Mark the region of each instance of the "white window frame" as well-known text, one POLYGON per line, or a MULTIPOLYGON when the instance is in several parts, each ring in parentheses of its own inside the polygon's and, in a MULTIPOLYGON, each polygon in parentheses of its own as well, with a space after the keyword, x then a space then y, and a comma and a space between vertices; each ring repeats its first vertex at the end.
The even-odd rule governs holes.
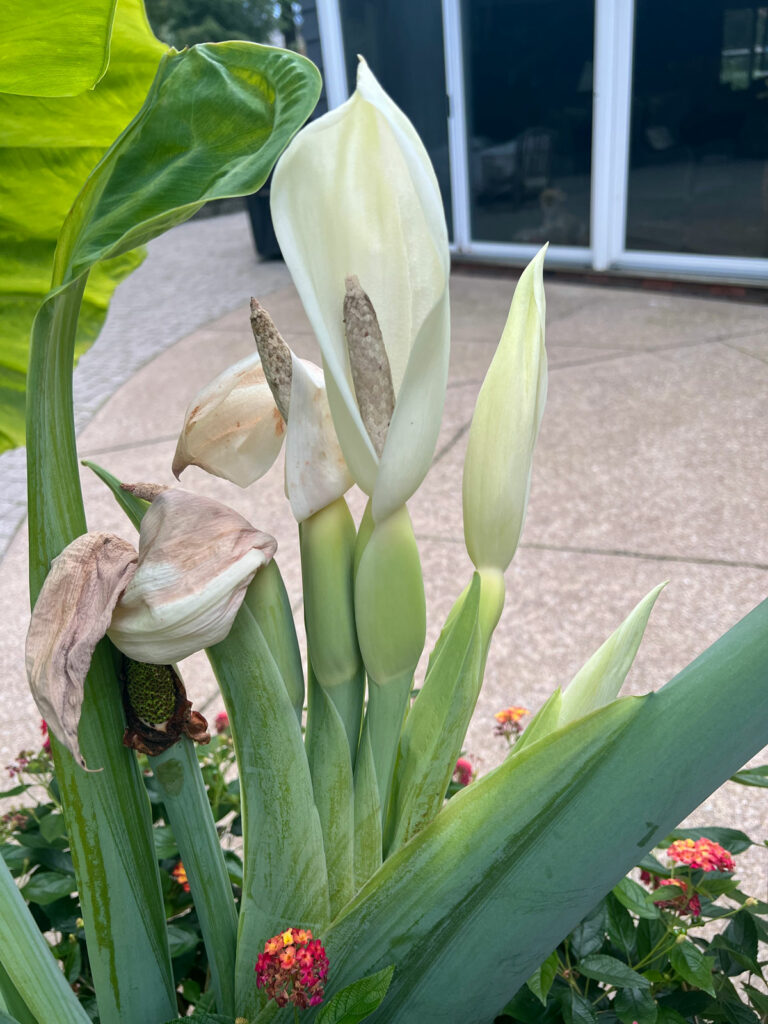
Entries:
MULTIPOLYGON (((443 27, 446 79, 450 113, 448 126, 452 192, 453 242, 451 248, 454 253, 492 261, 523 263, 528 262, 541 247, 536 244, 504 243, 475 240, 471 236, 471 207, 467 140, 461 7, 462 0, 443 0, 443 27)), ((591 264, 591 247, 578 247, 550 245, 546 263, 552 267, 558 266, 588 268, 591 264)))
MULTIPOLYGON (((759 258, 628 250, 626 238, 635 0, 595 0, 593 123, 591 179, 590 246, 584 247, 550 245, 547 261, 549 267, 578 268, 702 281, 768 285, 768 259, 759 258)), ((452 253, 494 262, 523 264, 539 250, 537 245, 478 241, 471 237, 470 181, 467 140, 461 4, 472 0, 442 0, 445 69, 449 108, 448 130, 453 224, 452 253)), ((326 93, 330 109, 345 101, 348 95, 339 0, 317 0, 326 93)))

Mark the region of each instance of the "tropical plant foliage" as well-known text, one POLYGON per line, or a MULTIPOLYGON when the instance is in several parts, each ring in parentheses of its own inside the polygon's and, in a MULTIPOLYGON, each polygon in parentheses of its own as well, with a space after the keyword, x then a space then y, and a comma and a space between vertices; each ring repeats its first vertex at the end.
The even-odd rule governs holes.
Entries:
MULTIPOLYGON (((94 52, 89 58, 68 46, 57 46, 55 58, 67 57, 53 80, 46 62, 40 67, 40 40, 31 31, 21 39, 13 39, 13 52, 26 69, 34 69, 34 80, 29 76, 14 90, 0 91, 0 167, 2 174, 0 239, 0 451, 24 443, 25 394, 30 332, 36 311, 51 287, 55 246, 68 212, 93 167, 141 107, 165 49, 149 29, 141 0, 121 0, 113 23, 109 5, 93 1, 88 4, 50 4, 43 19, 36 5, 22 4, 26 18, 45 39, 88 41, 94 52), (61 91, 39 95, 35 83, 59 81, 61 91), (66 17, 58 35, 49 18, 66 17), (85 78, 74 72, 92 69, 85 78)), ((89 278, 78 323, 74 358, 82 354, 98 335, 115 285, 141 262, 141 251, 132 251, 99 266, 89 278)))
MULTIPOLYGON (((768 741, 768 601, 756 609, 660 691, 638 698, 618 697, 660 587, 643 599, 562 693, 556 689, 499 769, 442 803, 482 683, 484 664, 504 602, 504 572, 514 555, 525 515, 533 453, 546 395, 542 251, 520 277, 496 356, 477 401, 464 475, 465 542, 476 569, 447 619, 414 704, 408 710, 425 632, 425 601, 418 547, 405 504, 427 473, 439 430, 449 359, 448 242, 439 190, 422 142, 362 62, 355 96, 296 136, 277 167, 272 195, 277 235, 323 352, 325 373, 295 358, 258 302, 251 309, 259 355, 254 416, 286 439, 286 489, 299 526, 308 645, 306 734, 300 722, 305 680, 289 601, 267 537, 208 499, 140 486, 134 495, 100 472, 140 531, 137 560, 126 554, 127 582, 107 608, 94 606, 85 558, 72 568, 79 600, 52 608, 45 581, 53 560, 86 532, 72 416, 71 374, 83 293, 94 266, 123 256, 198 210, 204 202, 257 189, 316 102, 320 79, 310 62, 288 52, 234 41, 165 55, 139 112, 94 168, 66 218, 55 254, 52 285, 37 314, 32 332, 27 413, 31 590, 51 628, 31 630, 30 677, 38 703, 60 712, 52 745, 100 1021, 162 1024, 177 1013, 175 982, 149 804, 135 755, 122 744, 128 713, 128 742, 150 742, 154 770, 192 893, 208 955, 217 1020, 285 1020, 309 991, 281 988, 261 957, 275 957, 294 978, 299 955, 330 967, 322 980, 325 1002, 303 1010, 306 1021, 445 1022, 485 1024, 597 902, 697 804, 768 741), (175 725, 191 721, 172 663, 180 629, 185 649, 206 646, 229 716, 241 787, 244 879, 238 908, 197 760, 175 725), (168 512, 180 506, 226 524, 236 544, 257 533, 265 556, 229 577, 230 543, 197 543, 191 520, 168 512), (140 712, 129 681, 133 672, 157 684, 150 709, 173 682, 173 713, 140 712), (353 479, 372 499, 360 524, 354 523, 343 496, 353 479), (103 635, 122 636, 133 623, 129 664, 103 635), (85 772, 71 754, 79 749, 93 772, 85 772)), ((0 906, 14 931, 0 930, 0 985, 23 1019, 83 1021, 82 1009, 49 956, 7 869, 0 872, 0 906)), ((206 389, 230 401, 246 368, 239 366, 206 389)), ((217 438, 221 451, 243 441, 243 417, 236 415, 217 438)), ((204 422, 196 435, 217 455, 204 422)), ((192 401, 184 436, 202 410, 192 401)), ((187 445, 180 470, 196 457, 187 445)))

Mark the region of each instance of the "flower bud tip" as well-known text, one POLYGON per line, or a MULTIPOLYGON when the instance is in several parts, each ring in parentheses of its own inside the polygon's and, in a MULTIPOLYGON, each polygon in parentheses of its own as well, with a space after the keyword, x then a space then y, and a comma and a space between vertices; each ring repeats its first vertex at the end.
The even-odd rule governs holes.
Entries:
POLYGON ((151 503, 162 493, 170 488, 166 485, 143 482, 138 482, 134 483, 121 483, 120 488, 136 497, 147 501, 151 503))
POLYGON ((345 279, 345 295, 343 307, 343 318, 355 394, 362 419, 377 455, 381 456, 395 405, 395 396, 390 365, 377 315, 370 298, 362 288, 356 275, 348 275, 345 279))
POLYGON ((271 317, 258 300, 252 297, 250 301, 251 313, 250 317, 253 334, 266 378, 278 409, 284 420, 288 420, 292 377, 292 359, 290 349, 278 331, 271 317))

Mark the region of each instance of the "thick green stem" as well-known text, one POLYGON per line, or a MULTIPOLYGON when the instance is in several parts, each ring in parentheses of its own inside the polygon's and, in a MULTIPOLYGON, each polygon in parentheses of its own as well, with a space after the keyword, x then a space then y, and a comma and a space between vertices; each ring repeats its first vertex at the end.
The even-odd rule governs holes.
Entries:
POLYGON ((381 686, 369 678, 369 694, 366 718, 366 726, 369 732, 372 756, 375 769, 381 809, 382 827, 387 821, 393 774, 401 731, 408 706, 412 683, 412 673, 393 679, 381 686))
POLYGON ((218 1013, 234 1016, 234 973, 238 920, 232 889, 194 744, 184 736, 179 743, 150 761, 189 882, 206 949, 218 1013))
MULTIPOLYGON (((177 1012, 158 868, 154 852, 149 804, 135 757, 122 744, 124 719, 113 649, 105 639, 97 647, 87 679, 79 729, 80 747, 92 772, 84 772, 54 739, 52 746, 80 895, 89 955, 102 1024, 118 1024, 130 1019, 155 1024, 168 1020, 177 1012)), ((76 455, 71 382, 77 318, 87 275, 82 275, 43 303, 32 331, 27 399, 30 589, 34 603, 53 558, 86 528, 76 455)))
POLYGON ((258 571, 247 591, 245 601, 259 626, 274 658, 299 721, 301 721, 304 702, 304 677, 301 658, 290 601, 277 563, 274 559, 258 571))
POLYGON ((354 821, 355 843, 354 857, 355 891, 359 891, 362 887, 382 864, 382 836, 381 807, 367 718, 363 728, 354 775, 354 821))
POLYGON ((317 681, 310 667, 308 678, 308 705, 306 747, 313 785, 314 799, 320 818, 328 873, 331 918, 333 919, 354 894, 354 796, 352 764, 343 722, 333 702, 317 681))
POLYGON ((339 498, 300 524, 299 530, 305 617, 309 655, 316 679, 333 703, 344 725, 352 766, 355 761, 360 733, 364 695, 364 671, 356 634, 354 605, 353 564, 356 540, 355 527, 345 499, 339 498))

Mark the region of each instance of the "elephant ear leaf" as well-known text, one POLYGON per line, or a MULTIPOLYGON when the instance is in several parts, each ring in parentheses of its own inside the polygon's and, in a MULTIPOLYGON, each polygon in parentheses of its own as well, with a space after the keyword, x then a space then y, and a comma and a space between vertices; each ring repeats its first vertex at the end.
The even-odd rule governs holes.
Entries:
POLYGON ((55 254, 52 288, 39 309, 32 331, 27 410, 30 505, 31 570, 35 588, 40 586, 49 560, 83 529, 77 511, 82 505, 76 473, 75 443, 71 423, 71 396, 60 382, 73 359, 75 337, 83 289, 93 268, 102 261, 119 259, 171 227, 187 219, 209 200, 252 193, 264 182, 281 151, 314 108, 320 89, 320 76, 313 64, 298 54, 245 42, 198 45, 180 53, 171 51, 162 58, 142 108, 93 169, 65 220, 55 254), (48 551, 39 548, 38 514, 57 526, 59 537, 47 539, 48 551), (58 488, 45 474, 52 464, 68 468, 59 474, 58 488))
MULTIPOLYGON (((112 30, 110 67, 92 89, 93 81, 77 87, 74 94, 42 97, 25 85, 26 95, 12 95, 15 89, 0 90, 0 352, 0 451, 23 444, 26 379, 30 330, 38 307, 50 289, 56 239, 72 204, 93 167, 142 106, 166 47, 151 34, 141 0, 121 0, 112 30)), ((77 331, 76 357, 83 353, 99 334, 115 285, 140 264, 143 254, 135 251, 95 268, 86 289, 77 331)), ((12 9, 24 11, 22 22, 37 21, 37 29, 69 52, 75 40, 87 38, 79 30, 56 35, 58 22, 50 23, 50 10, 67 7, 73 20, 92 26, 91 45, 96 37, 96 7, 109 8, 105 0, 84 0, 79 4, 47 3, 44 19, 38 4, 12 0, 12 9)), ((19 42, 19 54, 24 50, 25 74, 32 68, 37 82, 46 81, 46 56, 33 47, 33 30, 30 26, 28 38, 19 42)), ((15 14, 5 18, 0 49, 0 74, 11 75, 3 57, 10 40, 5 26, 17 23, 15 14)), ((109 35, 101 32, 105 62, 109 35)))
POLYGON ((46 0, 44 18, 39 5, 28 0, 4 0, 3 30, 0 34, 0 92, 41 97, 72 97, 94 87, 102 78, 108 67, 110 55, 110 39, 117 0, 80 0, 76 5, 69 0, 46 0))

